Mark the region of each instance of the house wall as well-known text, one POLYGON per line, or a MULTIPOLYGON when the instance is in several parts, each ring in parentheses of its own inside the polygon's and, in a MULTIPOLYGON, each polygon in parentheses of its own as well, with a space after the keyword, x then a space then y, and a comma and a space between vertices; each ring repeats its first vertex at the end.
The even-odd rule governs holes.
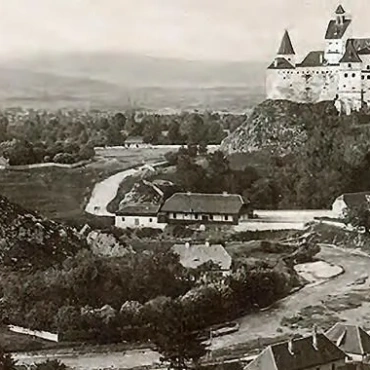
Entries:
POLYGON ((266 90, 267 98, 272 100, 285 99, 298 102, 309 103, 330 100, 334 100, 338 92, 338 72, 339 66, 327 66, 325 67, 298 67, 294 69, 280 70, 268 70, 266 76, 266 90))
POLYGON ((158 223, 158 220, 156 216, 120 216, 116 215, 115 218, 115 226, 119 228, 149 228, 164 229, 166 225, 166 224, 162 223, 158 223))
POLYGON ((236 215, 228 215, 206 214, 202 214, 180 213, 174 213, 172 212, 168 214, 168 219, 173 222, 177 221, 182 222, 180 221, 199 222, 199 223, 206 222, 213 222, 228 223, 232 224, 233 223, 238 222, 238 216, 235 220, 236 215), (203 217, 204 216, 208 217, 208 220, 204 220, 203 217))
POLYGON ((59 338, 58 334, 53 333, 44 331, 32 330, 27 328, 11 325, 9 325, 8 328, 11 331, 17 333, 31 336, 35 337, 54 342, 58 342, 59 338))
POLYGON ((332 210, 334 214, 338 217, 344 217, 345 211, 347 208, 347 206, 343 199, 340 197, 335 200, 332 206, 332 210))

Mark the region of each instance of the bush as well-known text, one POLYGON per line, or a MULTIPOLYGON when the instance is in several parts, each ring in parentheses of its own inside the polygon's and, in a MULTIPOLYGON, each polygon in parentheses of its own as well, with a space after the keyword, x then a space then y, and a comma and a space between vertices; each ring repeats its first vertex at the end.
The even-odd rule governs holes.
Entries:
POLYGON ((63 164, 72 164, 76 162, 75 158, 72 154, 68 153, 57 153, 53 158, 53 162, 63 164))

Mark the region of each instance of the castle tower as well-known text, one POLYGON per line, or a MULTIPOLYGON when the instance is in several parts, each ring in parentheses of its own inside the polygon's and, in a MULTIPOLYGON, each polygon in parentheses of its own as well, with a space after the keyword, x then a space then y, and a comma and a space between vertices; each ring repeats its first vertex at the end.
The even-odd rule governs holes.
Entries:
POLYGON ((345 52, 346 48, 347 41, 350 36, 350 32, 351 20, 349 16, 341 5, 339 5, 336 10, 333 19, 331 19, 328 25, 325 36, 325 59, 329 65, 337 65, 342 58, 345 52))
POLYGON ((357 52, 353 44, 353 40, 349 39, 346 46, 346 50, 344 56, 340 61, 339 72, 338 99, 344 112, 348 114, 352 111, 361 109, 362 103, 362 61, 357 52))
POLYGON ((287 30, 285 30, 277 55, 278 58, 283 58, 287 60, 292 66, 295 66, 295 53, 289 34, 287 30))

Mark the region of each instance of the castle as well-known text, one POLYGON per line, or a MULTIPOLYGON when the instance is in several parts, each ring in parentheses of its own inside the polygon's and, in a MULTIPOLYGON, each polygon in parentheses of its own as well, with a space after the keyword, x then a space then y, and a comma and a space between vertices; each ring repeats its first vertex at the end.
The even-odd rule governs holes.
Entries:
POLYGON ((352 111, 357 111, 364 107, 370 106, 370 38, 353 38, 351 32, 352 20, 341 5, 339 5, 333 18, 329 22, 325 36, 325 50, 309 52, 301 63, 297 63, 294 49, 288 31, 284 35, 276 57, 267 70, 266 83, 266 93, 268 99, 284 99, 299 102, 317 102, 327 100, 333 100, 338 110, 346 114, 352 111))

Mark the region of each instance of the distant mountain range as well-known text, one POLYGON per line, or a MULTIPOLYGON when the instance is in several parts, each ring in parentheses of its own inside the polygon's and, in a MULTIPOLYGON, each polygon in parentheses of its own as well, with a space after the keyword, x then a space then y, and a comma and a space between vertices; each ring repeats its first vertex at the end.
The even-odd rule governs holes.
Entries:
POLYGON ((154 109, 168 108, 229 109, 231 110, 247 108, 262 100, 264 95, 264 72, 265 66, 261 63, 191 61, 160 58, 128 54, 100 53, 84 53, 45 55, 19 58, 0 62, 0 102, 4 105, 26 105, 44 107, 80 106, 113 109, 123 109, 130 105, 154 109))

